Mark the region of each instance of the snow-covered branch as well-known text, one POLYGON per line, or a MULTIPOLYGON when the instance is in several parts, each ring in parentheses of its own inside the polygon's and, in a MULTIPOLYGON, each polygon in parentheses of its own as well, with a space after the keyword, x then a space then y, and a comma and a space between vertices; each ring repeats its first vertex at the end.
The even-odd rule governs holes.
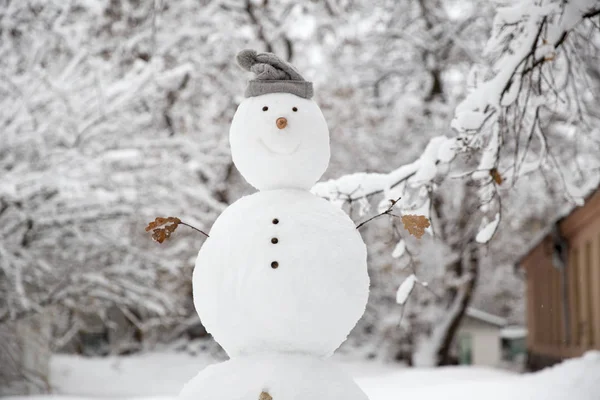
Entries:
MULTIPOLYGON (((501 151, 506 145, 506 133, 527 130, 526 147, 519 149, 519 137, 511 146, 517 146, 515 156, 502 164, 503 170, 512 170, 516 176, 519 171, 525 173, 540 165, 549 151, 543 128, 539 123, 541 108, 548 107, 560 108, 561 94, 547 80, 542 67, 548 68, 547 75, 562 73, 565 81, 571 80, 573 85, 578 85, 572 71, 561 64, 559 57, 569 52, 562 48, 570 32, 578 27, 582 22, 600 14, 596 0, 575 2, 549 1, 526 1, 497 9, 492 35, 486 46, 485 53, 493 62, 486 71, 480 65, 472 68, 470 81, 473 89, 456 108, 455 117, 451 125, 459 134, 457 138, 434 137, 416 161, 401 166, 388 173, 355 173, 315 185, 312 192, 337 203, 343 204, 381 193, 387 199, 405 194, 408 189, 431 189, 435 179, 440 180, 448 169, 444 164, 451 162, 457 153, 477 154, 478 164, 472 171, 471 177, 480 188, 479 193, 482 209, 491 211, 495 222, 482 225, 483 232, 479 236, 479 242, 488 242, 499 224, 499 205, 493 205, 497 192, 494 186, 506 179, 499 171, 501 151), (538 160, 524 165, 534 137, 538 137, 542 145, 538 160)), ((398 204, 399 209, 415 209, 414 197, 408 196, 409 204, 398 204)), ((575 89, 565 95, 582 96, 575 89)))
POLYGON ((493 63, 486 69, 476 65, 471 72, 472 90, 457 107, 452 126, 459 134, 459 142, 466 148, 484 148, 478 167, 472 178, 491 181, 490 171, 500 166, 502 149, 509 136, 516 135, 514 156, 503 164, 504 170, 512 170, 515 180, 519 172, 524 173, 541 165, 549 154, 544 127, 539 123, 542 110, 556 113, 572 111, 584 119, 577 96, 582 98, 589 89, 576 80, 577 67, 572 66, 573 49, 564 48, 569 35, 585 21, 597 16, 600 12, 597 1, 591 0, 575 1, 523 1, 498 9, 494 21, 492 34, 484 52, 493 63), (540 143, 538 159, 527 166, 523 165, 532 149, 531 141, 537 137, 540 143), (520 142, 525 142, 525 146, 519 150, 520 142), (523 131, 526 137, 520 138, 523 131))
POLYGON ((414 213, 417 209, 422 215, 429 216, 429 207, 424 206, 428 198, 428 191, 433 185, 440 172, 446 170, 445 165, 455 157, 455 140, 442 136, 431 139, 419 159, 412 163, 404 165, 386 174, 370 173, 358 173, 344 176, 338 179, 318 183, 313 187, 312 192, 335 203, 342 204, 365 199, 378 194, 383 194, 384 200, 381 206, 387 206, 389 200, 394 200, 394 208, 404 212, 414 213))

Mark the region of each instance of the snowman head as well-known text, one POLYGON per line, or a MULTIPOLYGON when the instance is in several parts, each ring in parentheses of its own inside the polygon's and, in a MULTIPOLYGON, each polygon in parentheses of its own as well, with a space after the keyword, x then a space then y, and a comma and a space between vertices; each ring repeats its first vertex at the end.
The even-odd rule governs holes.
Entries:
POLYGON ((233 119, 230 131, 230 141, 233 161, 240 172, 249 183, 259 190, 265 190, 289 188, 308 189, 321 177, 328 165, 330 156, 328 127, 321 111, 317 104, 312 100, 312 84, 304 80, 291 66, 270 53, 257 54, 249 49, 238 54, 238 62, 244 68, 257 74, 257 79, 250 81, 246 93, 246 98, 239 106, 233 119))

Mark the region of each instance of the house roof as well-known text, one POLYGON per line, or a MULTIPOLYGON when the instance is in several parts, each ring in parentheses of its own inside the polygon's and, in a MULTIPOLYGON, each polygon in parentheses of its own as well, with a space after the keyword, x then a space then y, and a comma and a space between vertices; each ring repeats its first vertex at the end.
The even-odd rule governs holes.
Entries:
POLYGON ((527 328, 526 328, 522 326, 509 326, 502 329, 500 334, 501 338, 508 339, 516 339, 525 338, 527 335, 527 328))
POLYGON ((523 252, 516 257, 515 267, 519 263, 552 232, 555 226, 574 212, 579 208, 585 205, 589 199, 599 192, 600 194, 600 186, 595 186, 595 189, 590 190, 585 197, 585 199, 578 204, 568 203, 561 207, 559 209, 555 218, 551 220, 551 222, 531 239, 523 252))
POLYGON ((466 311, 466 316, 480 321, 486 323, 499 327, 504 327, 507 323, 506 319, 496 315, 491 314, 486 312, 472 307, 468 307, 466 311))

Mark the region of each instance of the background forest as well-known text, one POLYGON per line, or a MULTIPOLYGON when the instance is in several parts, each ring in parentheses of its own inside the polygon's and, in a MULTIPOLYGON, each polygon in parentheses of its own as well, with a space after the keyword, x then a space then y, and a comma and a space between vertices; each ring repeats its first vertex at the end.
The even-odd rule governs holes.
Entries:
MULTIPOLYGON (((0 0, 0 336, 0 347, 10 345, 15 324, 42 316, 52 323, 40 336, 49 340, 52 351, 91 355, 124 354, 152 349, 158 344, 178 343, 182 349, 220 352, 201 326, 191 301, 191 272, 204 236, 182 226, 163 244, 154 243, 143 228, 157 216, 175 216, 205 231, 225 207, 252 190, 233 167, 228 146, 228 129, 248 77, 234 62, 236 52, 245 48, 274 52, 290 60, 315 87, 315 100, 322 108, 331 132, 332 160, 324 181, 353 173, 387 173, 421 158, 432 137, 455 137, 466 124, 454 115, 461 101, 481 82, 500 72, 493 66, 530 27, 506 37, 494 20, 499 4, 481 0, 360 1, 356 0, 271 1, 267 0, 70 0, 66 1, 0 0)), ((518 323, 523 319, 523 281, 515 263, 531 241, 597 186, 600 156, 597 94, 600 88, 598 17, 591 13, 576 32, 541 56, 550 66, 508 93, 517 106, 497 114, 494 124, 503 133, 502 152, 485 171, 487 196, 472 176, 494 133, 453 162, 435 163, 433 176, 406 198, 424 198, 415 209, 427 209, 434 233, 416 241, 395 219, 384 215, 360 229, 368 247, 372 287, 367 311, 341 350, 362 357, 419 363, 418 353, 430 348, 438 322, 458 298, 464 309, 468 304, 518 323), (398 287, 412 274, 428 286, 416 284, 405 305, 396 304, 398 287), (491 220, 499 225, 492 240, 474 248, 475 238, 491 220)), ((390 199, 387 193, 358 198, 346 191, 335 199, 358 223, 379 212, 378 205, 390 199)), ((316 188, 317 193, 331 193, 332 182, 316 188)), ((563 7, 566 2, 548 1, 546 7, 563 7)), ((508 27, 520 26, 518 21, 505 20, 508 27)), ((433 357, 433 364, 449 361, 433 357)))

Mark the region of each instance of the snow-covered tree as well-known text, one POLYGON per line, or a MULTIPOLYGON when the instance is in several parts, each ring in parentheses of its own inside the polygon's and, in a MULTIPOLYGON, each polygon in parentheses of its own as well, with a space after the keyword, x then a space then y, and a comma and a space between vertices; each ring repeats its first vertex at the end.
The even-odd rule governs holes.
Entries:
MULTIPOLYGON (((428 280, 411 273, 400 287, 398 301, 403 304, 416 282, 424 281, 434 298, 425 300, 425 304, 434 303, 432 318, 423 318, 423 308, 413 315, 418 322, 412 323, 411 336, 418 330, 425 332, 425 336, 414 339, 413 362, 432 365, 448 362, 452 337, 469 303, 476 285, 482 249, 477 243, 488 243, 500 225, 503 210, 499 188, 501 184, 514 185, 519 177, 541 168, 559 175, 567 199, 574 199, 573 189, 583 182, 589 184, 591 162, 599 160, 593 151, 586 154, 577 153, 574 163, 586 162, 586 170, 575 179, 559 165, 559 160, 565 161, 564 146, 577 147, 578 142, 588 139, 588 145, 597 146, 597 113, 590 105, 597 100, 593 91, 598 85, 597 75, 589 60, 597 57, 598 28, 593 21, 600 13, 597 2, 548 2, 522 2, 498 9, 491 38, 485 46, 490 65, 487 69, 478 64, 469 73, 470 94, 457 106, 452 126, 460 135, 456 137, 441 136, 433 138, 417 161, 402 166, 386 174, 353 174, 317 185, 313 191, 343 204, 362 202, 371 197, 383 194, 383 209, 387 211, 385 203, 394 198, 393 212, 384 212, 395 217, 411 214, 422 214, 431 219, 439 245, 446 249, 447 257, 438 259, 438 264, 424 274, 443 283, 437 293, 428 280), (445 191, 450 185, 442 179, 458 172, 465 178, 459 190, 445 191), (455 202, 455 216, 445 214, 443 205, 455 202), (553 143, 549 139, 552 133, 557 134, 553 143), (425 321, 425 326, 417 329, 419 322, 425 321), (553 145, 564 152, 553 151, 553 145), (535 137, 539 144, 532 144, 535 137)), ((408 249, 405 237, 395 228, 399 241, 395 248, 396 256, 408 249)), ((572 171, 574 167, 572 159, 566 170, 572 171)))
MULTIPOLYGON (((164 35, 153 2, 140 3, 113 1, 103 5, 86 2, 43 3, 8 2, 2 10, 2 49, 0 94, 3 145, 0 150, 0 230, 0 282, 3 294, 0 304, 0 321, 19 319, 52 304, 69 313, 67 336, 84 329, 92 316, 107 322, 109 309, 116 308, 143 332, 156 324, 143 322, 158 319, 162 325, 188 316, 190 260, 199 244, 198 238, 190 235, 159 250, 149 241, 143 230, 146 222, 161 214, 185 215, 188 222, 201 226, 208 225, 225 205, 222 192, 229 161, 222 130, 234 105, 228 79, 206 79, 211 75, 224 77, 223 62, 218 55, 195 54, 184 48, 214 35, 211 12, 187 2, 187 11, 201 20, 193 30, 181 29, 177 35, 164 35), (204 94, 218 90, 225 94, 204 105, 204 94)), ((161 14, 166 18, 182 19, 185 7, 161 14)))

